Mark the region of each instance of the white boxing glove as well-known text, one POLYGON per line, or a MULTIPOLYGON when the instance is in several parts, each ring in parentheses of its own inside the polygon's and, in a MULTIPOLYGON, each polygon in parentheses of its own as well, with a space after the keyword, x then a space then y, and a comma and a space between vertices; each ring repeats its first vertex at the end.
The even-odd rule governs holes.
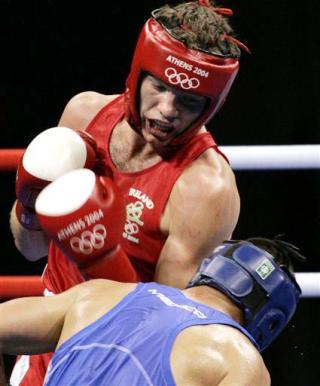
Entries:
POLYGON ((84 167, 90 169, 94 167, 97 159, 97 147, 95 142, 91 136, 84 132, 78 132, 66 127, 54 127, 44 131, 34 138, 27 148, 18 166, 16 181, 16 193, 17 199, 16 212, 18 221, 26 228, 34 230, 41 229, 36 219, 34 209, 35 201, 40 191, 47 185, 61 176, 70 171, 84 167))

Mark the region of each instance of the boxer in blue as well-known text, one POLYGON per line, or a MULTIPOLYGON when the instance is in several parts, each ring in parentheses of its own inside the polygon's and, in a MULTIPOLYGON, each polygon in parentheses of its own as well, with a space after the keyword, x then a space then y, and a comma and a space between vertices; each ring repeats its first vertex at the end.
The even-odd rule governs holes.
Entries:
POLYGON ((204 385, 270 385, 270 376, 259 352, 266 348, 281 332, 294 314, 301 292, 293 276, 285 266, 289 266, 290 256, 301 256, 293 246, 282 241, 257 238, 245 241, 227 242, 216 249, 211 256, 205 259, 184 291, 155 283, 126 284, 101 279, 85 282, 57 296, 18 299, 0 305, 0 348, 2 352, 32 354, 56 350, 47 373, 45 385, 106 385, 110 386, 181 385, 199 386, 204 385))

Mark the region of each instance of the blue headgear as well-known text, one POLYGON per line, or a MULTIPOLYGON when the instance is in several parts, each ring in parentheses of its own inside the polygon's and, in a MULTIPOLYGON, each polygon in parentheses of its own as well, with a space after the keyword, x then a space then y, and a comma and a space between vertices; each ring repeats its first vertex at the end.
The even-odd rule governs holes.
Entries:
POLYGON ((264 350, 280 333, 288 323, 295 311, 301 293, 301 289, 291 273, 280 267, 275 263, 272 256, 267 252, 246 241, 235 243, 226 243, 216 249, 210 257, 204 259, 197 272, 188 285, 188 288, 201 285, 207 285, 218 289, 230 298, 244 311, 245 327, 255 340, 260 351, 264 350))

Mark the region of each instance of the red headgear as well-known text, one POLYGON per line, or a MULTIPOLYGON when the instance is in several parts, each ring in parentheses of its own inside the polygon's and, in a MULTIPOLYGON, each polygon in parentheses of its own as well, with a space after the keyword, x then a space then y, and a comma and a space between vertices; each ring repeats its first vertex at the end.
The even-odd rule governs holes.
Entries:
POLYGON ((172 140, 171 145, 179 145, 188 141, 218 110, 224 102, 239 69, 239 63, 238 58, 215 56, 209 53, 188 48, 180 41, 176 39, 161 25, 154 18, 150 18, 145 24, 140 34, 136 47, 131 67, 131 71, 126 81, 126 117, 128 121, 136 131, 140 132, 141 123, 137 100, 142 72, 147 72, 169 85, 184 91, 192 92, 196 95, 207 97, 209 102, 205 110, 197 120, 193 122, 189 128, 172 140))

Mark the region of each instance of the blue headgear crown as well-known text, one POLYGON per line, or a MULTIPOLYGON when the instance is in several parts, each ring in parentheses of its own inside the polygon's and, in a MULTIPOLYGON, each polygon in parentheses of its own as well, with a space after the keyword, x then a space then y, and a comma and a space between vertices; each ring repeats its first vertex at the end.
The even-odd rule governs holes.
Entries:
POLYGON ((301 293, 301 289, 291 273, 280 267, 275 263, 272 256, 267 252, 249 242, 242 241, 237 243, 226 243, 217 248, 210 257, 204 259, 197 272, 189 284, 188 288, 201 285, 207 285, 218 289, 229 297, 244 311, 245 325, 246 330, 252 335, 261 351, 265 349, 280 333, 288 323, 295 311, 301 293))

